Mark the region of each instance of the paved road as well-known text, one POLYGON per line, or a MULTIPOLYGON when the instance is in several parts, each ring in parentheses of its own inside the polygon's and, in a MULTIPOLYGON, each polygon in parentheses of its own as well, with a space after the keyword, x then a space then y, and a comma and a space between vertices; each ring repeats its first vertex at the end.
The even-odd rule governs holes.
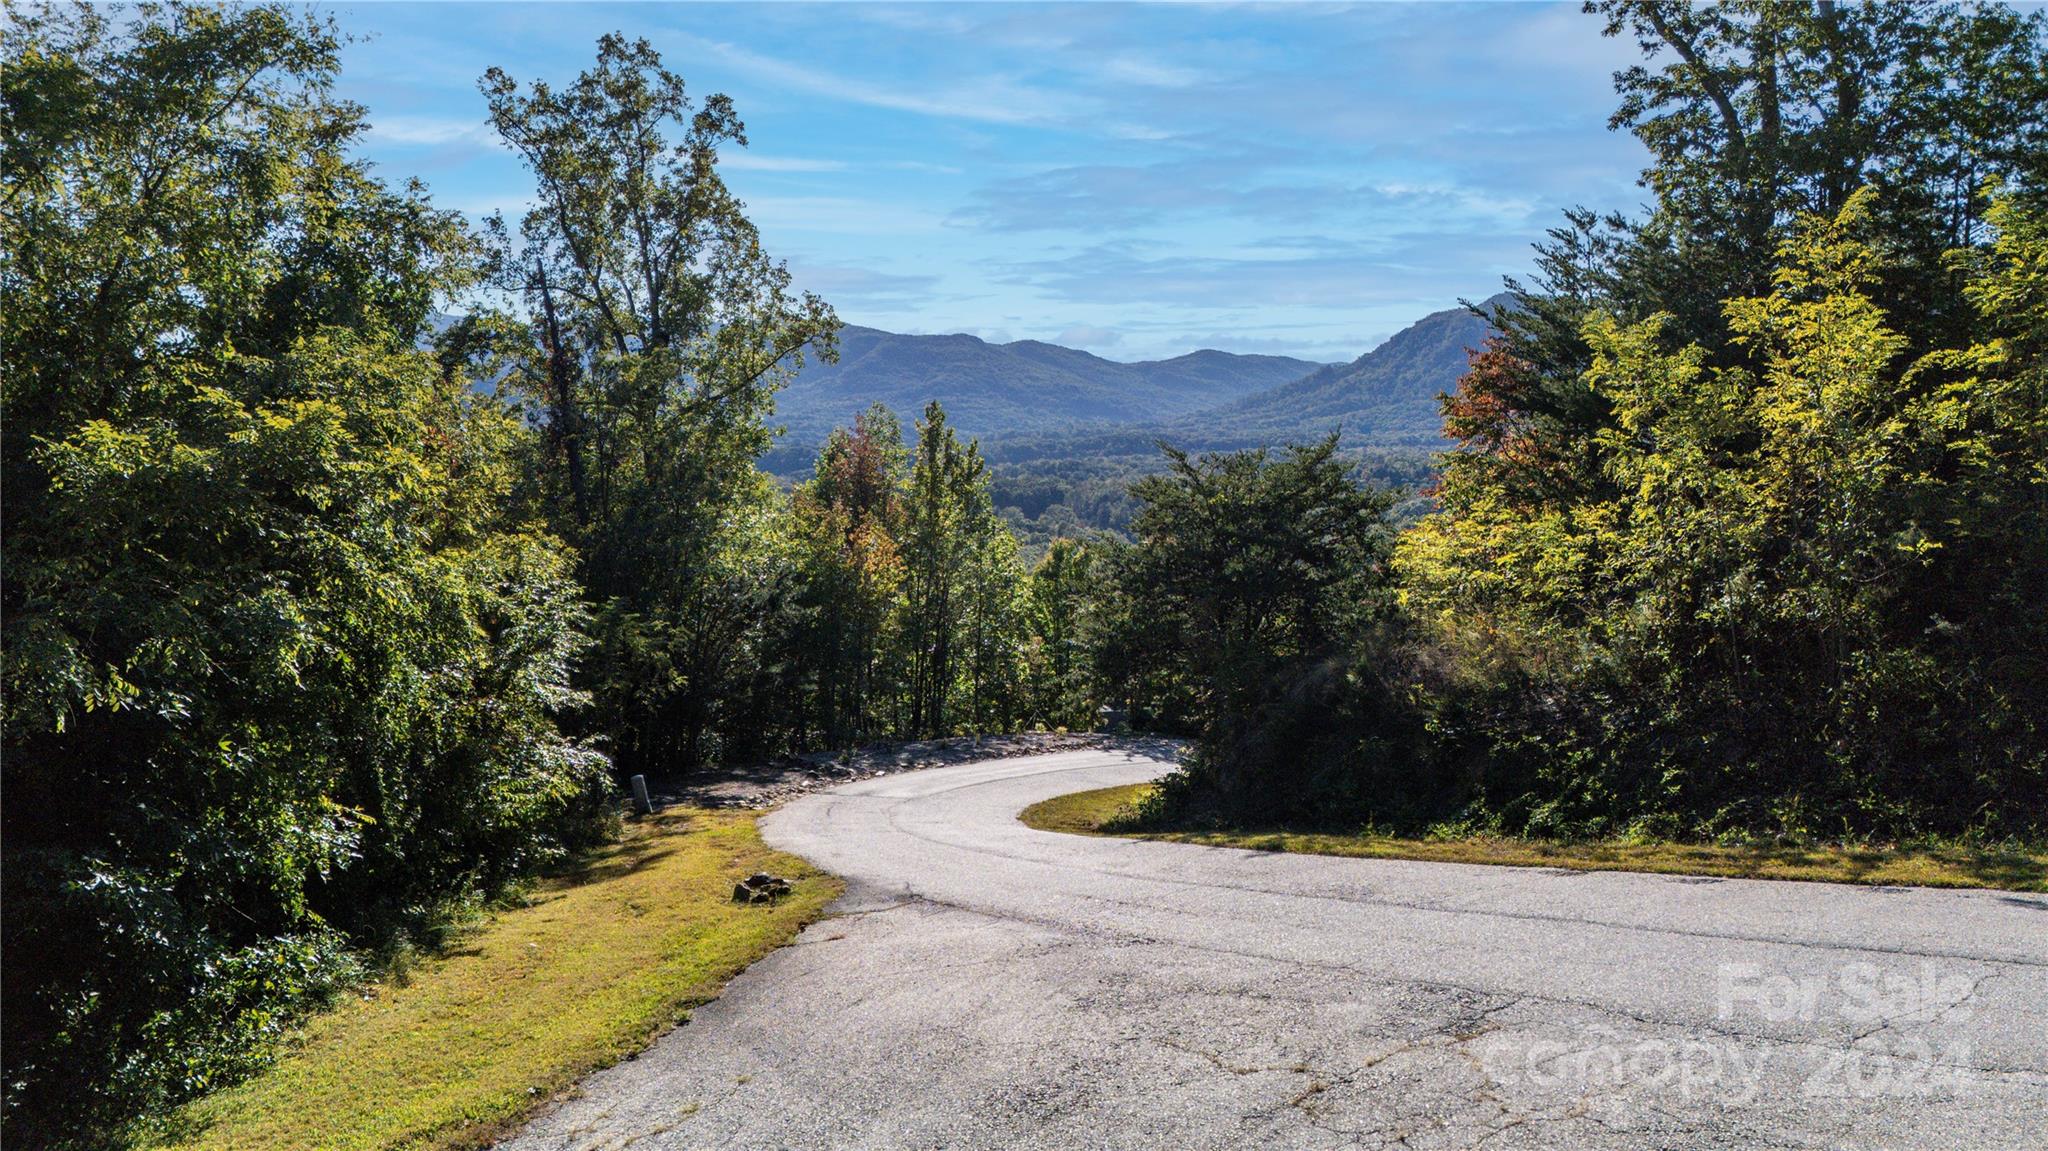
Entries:
POLYGON ((767 839, 849 878, 843 916, 813 926, 640 1058, 589 1079, 581 1094, 510 1141, 511 1148, 1322 1148, 2041 1148, 2048 1145, 2048 898, 2000 893, 1842 887, 1293 856, 1032 832, 1013 818, 1028 803, 1067 791, 1146 780, 1165 766, 1120 753, 1082 752, 977 764, 871 780, 795 801, 763 823, 767 839))

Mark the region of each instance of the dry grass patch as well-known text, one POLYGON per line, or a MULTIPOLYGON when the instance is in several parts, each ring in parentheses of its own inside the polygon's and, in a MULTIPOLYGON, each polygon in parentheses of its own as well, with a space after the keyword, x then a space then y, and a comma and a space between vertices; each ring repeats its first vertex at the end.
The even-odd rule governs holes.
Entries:
POLYGON ((295 1047, 263 1075, 183 1108, 155 1147, 344 1151, 482 1147, 589 1072, 637 1052, 754 960, 787 941, 841 890, 836 880, 760 842, 753 813, 676 809, 631 825, 622 841, 594 854, 570 872, 540 885, 525 905, 502 912, 444 952, 312 1021, 295 1047), (793 894, 771 905, 732 903, 734 882, 759 869, 795 879, 793 894))
POLYGON ((1143 784, 1064 795, 1029 807, 1019 817, 1027 825, 1044 830, 1084 834, 1115 834, 1147 839, 1259 850, 1480 864, 1886 885, 1987 888, 2035 892, 2048 891, 2048 851, 1984 851, 1959 848, 1892 848, 1830 845, 1760 846, 1673 843, 1557 842, 1500 837, 1408 838, 1377 834, 1330 834, 1283 830, 1163 831, 1135 829, 1131 818, 1152 785, 1143 784))

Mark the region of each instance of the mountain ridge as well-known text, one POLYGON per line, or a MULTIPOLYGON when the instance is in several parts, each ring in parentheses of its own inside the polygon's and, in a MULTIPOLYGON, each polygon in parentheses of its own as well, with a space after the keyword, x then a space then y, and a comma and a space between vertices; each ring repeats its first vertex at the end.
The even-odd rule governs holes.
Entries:
POLYGON ((908 335, 851 324, 841 330, 838 363, 810 362, 777 396, 776 419, 786 431, 765 464, 782 475, 801 472, 824 437, 873 403, 882 401, 908 423, 934 398, 945 406, 950 420, 966 434, 989 440, 1011 435, 1158 422, 1242 398, 1327 366, 1313 361, 1201 349, 1163 360, 1113 361, 1082 350, 1032 339, 993 344, 968 334, 908 335))
MULTIPOLYGON (((1439 396, 1454 389, 1467 364, 1469 351, 1478 348, 1492 330, 1486 321, 1462 306, 1427 314, 1348 363, 1322 365, 1296 379, 1170 419, 991 436, 983 448, 992 460, 1020 464, 1032 461, 1155 454, 1159 440, 1190 451, 1226 451, 1315 439, 1337 430, 1351 448, 1427 453, 1443 448, 1439 396)), ((1507 299, 1504 292, 1477 305, 1488 310, 1507 299)))

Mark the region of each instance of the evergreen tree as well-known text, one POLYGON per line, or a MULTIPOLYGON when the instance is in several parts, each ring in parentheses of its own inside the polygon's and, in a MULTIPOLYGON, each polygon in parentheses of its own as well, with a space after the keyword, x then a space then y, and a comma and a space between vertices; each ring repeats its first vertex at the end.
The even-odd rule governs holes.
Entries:
POLYGON ((917 425, 918 440, 905 497, 905 519, 901 547, 906 573, 906 599, 901 637, 908 677, 903 731, 918 735, 949 735, 960 667, 956 656, 966 607, 962 579, 969 557, 969 524, 977 510, 976 495, 986 502, 987 475, 976 443, 962 448, 940 405, 934 400, 917 425))

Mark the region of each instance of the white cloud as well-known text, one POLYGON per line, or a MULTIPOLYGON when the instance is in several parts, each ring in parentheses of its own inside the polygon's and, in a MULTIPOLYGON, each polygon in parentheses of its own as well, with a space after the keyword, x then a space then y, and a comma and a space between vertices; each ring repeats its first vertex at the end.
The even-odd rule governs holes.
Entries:
POLYGON ((1079 118, 1093 102, 1078 101, 1073 94, 1032 87, 998 75, 987 75, 965 84, 952 84, 920 93, 829 73, 760 54, 733 44, 690 36, 685 38, 696 47, 771 82, 818 95, 870 106, 943 118, 965 119, 1009 125, 1042 124, 1079 118))
POLYGON ((1114 329, 1090 325, 1078 325, 1064 329, 1053 342, 1066 346, 1084 348, 1102 348, 1113 347, 1122 341, 1122 333, 1114 329))
POLYGON ((473 221, 479 221, 493 214, 501 214, 509 225, 516 227, 527 211, 537 206, 531 195, 511 194, 507 195, 488 195, 469 197, 437 198, 436 206, 461 212, 473 221))
POLYGON ((382 115, 370 120, 363 134, 368 141, 413 146, 431 146, 458 143, 497 146, 500 142, 495 132, 481 120, 422 116, 382 115))
POLYGON ((739 171, 782 172, 833 172, 846 170, 848 166, 845 162, 828 159, 764 155, 743 151, 734 151, 720 154, 719 166, 724 169, 739 171))
POLYGON ((1117 83, 1160 88, 1184 88, 1201 82, 1208 77, 1200 71, 1138 56, 1126 54, 1113 57, 1103 62, 1095 71, 1100 78, 1117 83))
POLYGON ((817 292, 835 302, 851 300, 870 306, 912 306, 929 300, 940 278, 935 275, 906 275, 881 272, 868 268, 839 265, 816 265, 800 263, 792 266, 793 279, 804 289, 817 292))

